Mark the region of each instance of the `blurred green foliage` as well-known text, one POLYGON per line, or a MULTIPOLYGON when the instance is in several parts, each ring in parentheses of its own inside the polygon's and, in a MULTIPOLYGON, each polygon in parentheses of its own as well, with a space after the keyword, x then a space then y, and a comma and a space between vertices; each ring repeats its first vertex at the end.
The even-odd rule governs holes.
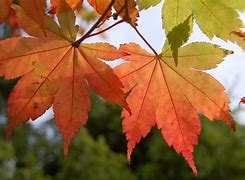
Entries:
MULTIPOLYGON (((66 159, 63 154, 62 139, 52 120, 42 123, 37 127, 30 124, 26 124, 19 127, 15 130, 10 142, 6 142, 4 138, 6 123, 3 116, 0 125, 1 129, 0 150, 0 179, 5 180, 18 179, 16 180, 43 179, 68 179, 95 180, 99 179, 103 180, 112 179, 112 180, 125 179, 131 180, 138 179, 148 180, 163 179, 196 179, 187 164, 181 156, 176 154, 172 149, 168 147, 162 138, 158 130, 154 129, 152 133, 137 146, 132 158, 131 164, 128 164, 126 157, 126 142, 121 131, 120 108, 114 105, 111 105, 92 94, 93 106, 88 125, 81 128, 80 132, 75 138, 66 159)), ((199 172, 198 179, 232 179, 243 180, 245 176, 245 127, 239 124, 235 133, 226 125, 217 121, 211 123, 202 119, 202 123, 203 129, 200 137, 199 144, 195 152, 195 158, 199 172)))

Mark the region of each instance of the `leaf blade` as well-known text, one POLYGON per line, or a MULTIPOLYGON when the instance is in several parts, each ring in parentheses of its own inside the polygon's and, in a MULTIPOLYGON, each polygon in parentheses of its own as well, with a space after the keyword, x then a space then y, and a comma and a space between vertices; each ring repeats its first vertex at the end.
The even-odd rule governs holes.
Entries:
POLYGON ((145 10, 151 7, 155 6, 161 2, 161 0, 138 0, 136 1, 139 7, 139 11, 140 10, 146 9, 145 10))
MULTIPOLYGON (((231 116, 228 105, 229 101, 227 96, 224 92, 224 87, 211 77, 211 76, 188 67, 182 67, 181 61, 185 61, 185 58, 182 60, 180 50, 179 64, 177 68, 174 63, 172 56, 171 59, 162 57, 162 58, 151 56, 138 46, 131 43, 132 44, 122 45, 120 49, 129 55, 122 58, 127 62, 116 68, 116 72, 125 86, 125 91, 131 91, 127 99, 132 115, 125 111, 122 112, 123 124, 123 130, 128 141, 128 159, 130 159, 131 154, 137 143, 150 132, 151 128, 156 125, 161 130, 162 134, 168 145, 173 147, 177 152, 182 154, 195 174, 197 174, 197 170, 194 163, 193 156, 194 145, 198 144, 198 136, 201 130, 201 126, 198 117, 198 113, 201 112, 212 120, 216 118, 220 118, 235 129, 235 125, 231 116), (185 87, 184 89, 179 87, 185 87)), ((222 59, 226 54, 219 48, 219 52, 224 55, 218 57, 222 59)), ((188 63, 194 65, 199 64, 194 61, 188 63)), ((196 60, 204 61, 205 57, 200 58, 196 60)), ((215 66, 215 62, 208 65, 211 67, 215 66)), ((221 60, 217 58, 216 63, 219 63, 221 60)), ((213 47, 214 52, 218 50, 213 47)), ((186 47, 188 49, 190 45, 186 47)))

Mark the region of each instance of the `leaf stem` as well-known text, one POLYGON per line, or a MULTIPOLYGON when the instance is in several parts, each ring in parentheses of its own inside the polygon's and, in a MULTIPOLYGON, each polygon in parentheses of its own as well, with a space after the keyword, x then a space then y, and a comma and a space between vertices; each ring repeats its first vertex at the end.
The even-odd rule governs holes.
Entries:
POLYGON ((104 19, 109 11, 112 7, 115 2, 115 0, 112 0, 111 2, 103 13, 97 21, 84 35, 79 39, 72 44, 75 47, 79 47, 79 46, 83 40, 85 40, 87 37, 88 36, 93 32, 104 19))
POLYGON ((158 55, 158 53, 156 51, 146 39, 145 37, 144 39, 144 37, 138 30, 135 26, 132 26, 133 28, 140 37, 152 51, 157 57, 158 55))
POLYGON ((85 39, 91 37, 98 35, 108 30, 121 23, 125 21, 123 20, 119 20, 121 21, 118 21, 110 26, 102 30, 92 34, 87 35, 85 38, 85 39))

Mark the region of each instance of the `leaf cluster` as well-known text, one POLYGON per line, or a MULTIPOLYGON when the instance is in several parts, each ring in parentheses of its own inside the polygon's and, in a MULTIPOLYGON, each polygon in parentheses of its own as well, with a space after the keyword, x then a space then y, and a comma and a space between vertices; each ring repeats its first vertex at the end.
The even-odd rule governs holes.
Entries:
POLYGON ((197 172, 193 157, 194 145, 198 145, 198 137, 201 131, 201 124, 197 115, 201 113, 211 121, 215 119, 222 120, 235 129, 235 124, 229 110, 229 98, 220 83, 208 74, 202 71, 214 68, 223 61, 224 57, 232 53, 210 43, 196 42, 185 45, 191 35, 194 21, 198 24, 203 32, 210 38, 216 36, 224 40, 236 42, 243 47, 244 41, 238 35, 243 36, 239 32, 243 25, 236 10, 245 10, 245 4, 243 0, 234 1, 216 0, 165 0, 162 10, 163 28, 167 36, 167 40, 162 48, 162 52, 158 53, 137 28, 140 10, 145 10, 160 3, 160 0, 91 0, 87 1, 96 12, 100 15, 97 21, 84 33, 79 38, 79 27, 76 23, 76 16, 74 12, 78 10, 84 2, 80 0, 51 0, 51 8, 47 11, 46 0, 20 0, 19 5, 6 1, 1 1, 0 22, 5 21, 11 8, 15 11, 18 24, 30 37, 18 37, 6 39, 0 42, 0 75, 9 80, 19 78, 18 82, 10 95, 8 102, 8 113, 9 121, 7 129, 7 138, 9 138, 14 128, 30 119, 35 120, 52 106, 55 114, 55 123, 63 136, 64 142, 64 153, 67 154, 69 145, 73 137, 79 130, 81 125, 87 124, 88 114, 91 108, 90 93, 91 88, 98 95, 109 102, 117 104, 123 107, 122 118, 123 131, 128 142, 128 160, 130 160, 131 154, 137 143, 149 133, 153 126, 157 126, 168 145, 173 147, 177 153, 182 154, 196 176, 197 172), (122 23, 128 23, 135 32, 146 44, 153 53, 148 52, 135 43, 121 44, 119 49, 107 43, 83 43, 86 39, 103 33, 122 23), (123 58, 126 62, 113 69, 104 62, 123 58), (109 25, 105 22, 109 19, 114 19, 116 23, 109 25))

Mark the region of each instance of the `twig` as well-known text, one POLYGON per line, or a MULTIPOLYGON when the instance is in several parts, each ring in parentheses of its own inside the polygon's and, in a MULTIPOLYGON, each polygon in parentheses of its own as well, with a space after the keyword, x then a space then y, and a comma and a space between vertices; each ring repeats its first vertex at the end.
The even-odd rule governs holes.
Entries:
POLYGON ((119 20, 121 21, 118 21, 110 26, 98 32, 91 34, 89 34, 89 35, 85 37, 85 39, 90 37, 98 35, 108 30, 121 23, 125 21, 123 20, 119 20))

